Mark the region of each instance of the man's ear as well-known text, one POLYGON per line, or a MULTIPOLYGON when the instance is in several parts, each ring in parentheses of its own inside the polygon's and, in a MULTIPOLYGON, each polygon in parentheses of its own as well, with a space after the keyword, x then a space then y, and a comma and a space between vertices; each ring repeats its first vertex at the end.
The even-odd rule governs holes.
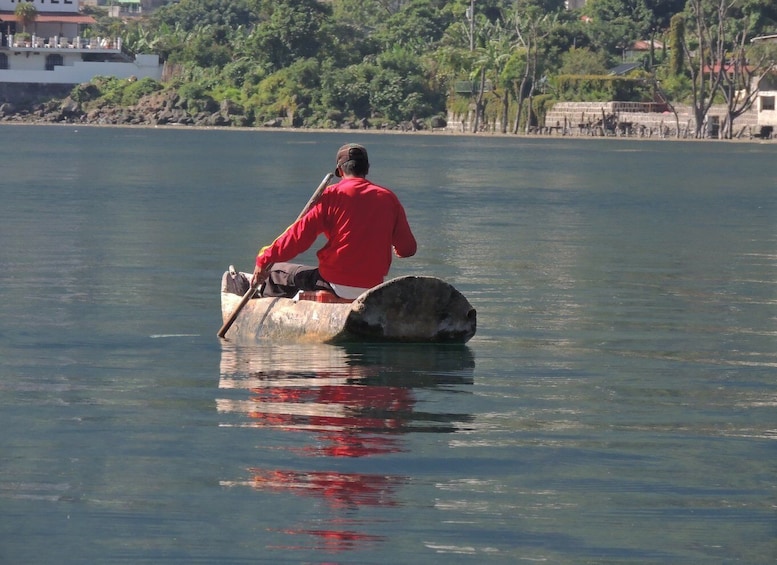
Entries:
POLYGON ((342 176, 342 170, 340 166, 337 166, 335 170, 335 175, 339 178, 343 177, 342 176))

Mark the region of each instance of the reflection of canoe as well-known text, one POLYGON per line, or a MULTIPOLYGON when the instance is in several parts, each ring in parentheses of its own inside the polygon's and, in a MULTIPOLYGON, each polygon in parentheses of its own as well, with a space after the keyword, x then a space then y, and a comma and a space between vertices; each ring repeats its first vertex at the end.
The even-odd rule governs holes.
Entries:
MULTIPOLYGON (((225 488, 245 488, 312 498, 333 508, 354 511, 361 507, 393 507, 401 503, 399 493, 412 479, 380 468, 374 473, 355 473, 344 464, 321 470, 315 461, 387 455, 409 451, 408 434, 449 434, 471 429, 472 415, 454 410, 453 395, 473 394, 469 388, 474 382, 475 359, 467 344, 409 344, 350 342, 339 344, 261 341, 249 344, 221 341, 221 362, 216 406, 221 430, 236 429, 242 435, 254 430, 271 439, 274 452, 287 451, 295 457, 295 469, 272 465, 272 461, 282 461, 284 457, 267 457, 238 476, 226 476, 218 483, 225 488), (441 402, 425 402, 431 394, 441 402), (293 434, 294 441, 287 441, 281 436, 293 434)), ((353 550, 357 540, 371 540, 370 535, 355 528, 353 521, 344 521, 345 529, 322 529, 318 523, 314 534, 330 542, 346 539, 347 545, 327 545, 329 551, 353 550)), ((310 530, 299 531, 286 528, 288 535, 309 534, 310 530)))
MULTIPOLYGON (((430 342, 443 343, 466 343, 476 332, 476 311, 464 296, 450 284, 433 277, 406 276, 390 280, 369 290, 352 302, 323 302, 320 295, 313 299, 259 298, 248 301, 229 330, 228 338, 236 340, 274 339, 287 340, 291 339, 324 342, 363 341, 430 342)), ((228 319, 241 300, 241 296, 226 291, 229 272, 225 272, 222 281, 221 303, 224 322, 228 319)))

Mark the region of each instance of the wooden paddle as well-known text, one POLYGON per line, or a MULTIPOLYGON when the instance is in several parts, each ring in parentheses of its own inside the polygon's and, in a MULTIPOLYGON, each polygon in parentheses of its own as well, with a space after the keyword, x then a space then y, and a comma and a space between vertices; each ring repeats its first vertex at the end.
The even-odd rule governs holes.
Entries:
MULTIPOLYGON (((232 326, 238 315, 243 308, 254 295, 258 289, 258 285, 252 285, 244 295, 228 319, 224 323, 217 334, 219 338, 224 338, 228 330, 232 326)), ((324 178, 310 198, 305 206, 296 219, 295 222, 302 218, 316 203, 334 175, 334 173, 328 173, 324 178)), ((271 264, 266 267, 269 268, 271 264)))

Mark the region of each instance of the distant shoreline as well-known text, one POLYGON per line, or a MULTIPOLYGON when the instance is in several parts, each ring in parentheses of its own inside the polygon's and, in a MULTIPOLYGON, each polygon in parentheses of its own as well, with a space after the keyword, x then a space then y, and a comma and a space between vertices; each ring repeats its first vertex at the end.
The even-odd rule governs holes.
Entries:
POLYGON ((664 141, 747 143, 768 144, 776 142, 777 138, 765 139, 751 137, 728 139, 681 137, 671 136, 661 137, 657 136, 595 135, 533 133, 529 134, 523 133, 518 134, 495 132, 481 132, 477 133, 456 131, 447 129, 406 131, 398 130, 366 129, 263 127, 219 126, 203 126, 168 124, 163 125, 141 124, 102 124, 85 122, 81 123, 48 122, 44 121, 10 121, 0 121, 0 126, 16 126, 27 127, 34 126, 49 127, 90 128, 135 129, 169 130, 174 131, 216 131, 239 132, 294 133, 303 133, 310 134, 321 133, 351 135, 358 134, 455 137, 488 138, 510 138, 522 140, 536 139, 553 140, 613 140, 659 142, 664 141))

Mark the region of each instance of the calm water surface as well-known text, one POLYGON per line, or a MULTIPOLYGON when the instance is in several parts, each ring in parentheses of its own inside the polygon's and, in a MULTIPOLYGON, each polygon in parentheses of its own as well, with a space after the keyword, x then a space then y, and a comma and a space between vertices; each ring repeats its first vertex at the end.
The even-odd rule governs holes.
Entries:
POLYGON ((171 563, 774 563, 777 557, 777 145, 657 141, 599 140, 7 126, 0 128, 0 145, 6 158, 0 189, 0 564, 171 563), (351 139, 366 144, 373 160, 372 178, 397 190, 421 245, 417 257, 395 262, 392 274, 431 274, 455 284, 479 310, 479 332, 466 347, 336 346, 271 343, 243 346, 218 341, 220 273, 231 263, 249 270, 253 255, 291 222, 332 164, 337 146, 351 139))

